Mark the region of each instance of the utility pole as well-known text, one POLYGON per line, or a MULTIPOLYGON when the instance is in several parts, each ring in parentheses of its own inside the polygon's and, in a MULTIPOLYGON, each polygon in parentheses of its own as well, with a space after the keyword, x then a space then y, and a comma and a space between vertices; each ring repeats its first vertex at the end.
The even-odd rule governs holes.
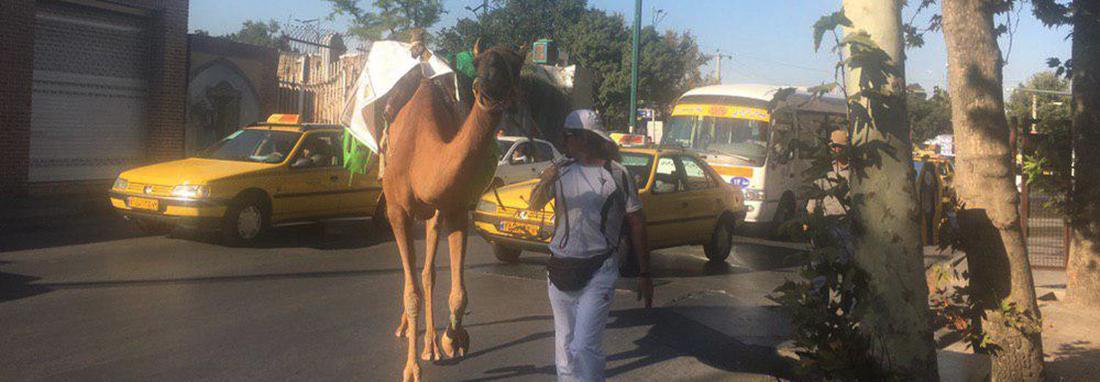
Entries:
POLYGON ((1038 107, 1037 94, 1033 92, 1031 94, 1031 117, 1032 121, 1031 126, 1031 133, 1036 133, 1038 130, 1038 107))
POLYGON ((635 10, 633 30, 632 57, 631 82, 629 118, 629 131, 632 135, 637 129, 637 106, 639 51, 640 28, 641 22, 642 0, 635 0, 635 10))
POLYGON ((716 64, 716 79, 718 84, 721 84, 722 80, 722 75, 721 77, 722 69, 722 58, 724 57, 732 59, 732 56, 722 54, 720 49, 718 49, 715 54, 716 64))

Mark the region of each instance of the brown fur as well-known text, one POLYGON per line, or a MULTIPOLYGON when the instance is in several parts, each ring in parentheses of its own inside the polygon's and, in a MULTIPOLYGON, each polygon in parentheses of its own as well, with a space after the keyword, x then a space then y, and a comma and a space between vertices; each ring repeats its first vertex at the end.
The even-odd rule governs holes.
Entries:
POLYGON ((420 314, 420 301, 424 300, 424 319, 426 323, 424 360, 439 360, 442 355, 448 357, 463 356, 469 347, 468 335, 462 325, 466 302, 463 274, 467 236, 468 209, 488 186, 489 176, 482 181, 473 175, 487 167, 495 129, 502 117, 503 109, 489 106, 506 104, 516 98, 519 69, 523 56, 506 49, 495 48, 476 57, 479 79, 478 92, 482 97, 465 118, 447 98, 447 94, 429 81, 423 79, 412 97, 397 115, 390 129, 385 161, 387 167, 383 185, 388 215, 401 257, 404 275, 403 313, 395 335, 408 337, 408 356, 403 374, 404 381, 419 381, 420 370, 416 356, 417 320, 420 314), (434 260, 440 234, 446 234, 450 250, 451 289, 449 298, 450 320, 441 340, 437 341, 432 313, 432 290, 434 286, 434 260), (415 220, 426 220, 426 250, 420 285, 416 283, 414 272, 416 258, 411 229, 415 220))

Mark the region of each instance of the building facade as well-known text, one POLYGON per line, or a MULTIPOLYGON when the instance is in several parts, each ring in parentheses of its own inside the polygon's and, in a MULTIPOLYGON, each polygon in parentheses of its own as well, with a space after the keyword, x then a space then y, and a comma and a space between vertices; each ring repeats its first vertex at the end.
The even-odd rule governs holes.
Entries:
POLYGON ((5 42, 4 54, 0 55, 0 196, 14 196, 103 191, 121 170, 146 163, 181 157, 185 149, 185 121, 188 73, 188 0, 131 0, 126 2, 91 0, 4 0, 4 12, 0 12, 0 40, 5 42))

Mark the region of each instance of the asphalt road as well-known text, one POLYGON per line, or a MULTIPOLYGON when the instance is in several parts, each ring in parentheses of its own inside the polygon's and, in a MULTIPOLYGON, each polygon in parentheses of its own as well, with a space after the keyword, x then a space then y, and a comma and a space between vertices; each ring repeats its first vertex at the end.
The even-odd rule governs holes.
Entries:
MULTIPOLYGON (((162 381, 223 380, 246 381, 299 380, 399 380, 406 342, 392 337, 400 311, 401 271, 395 246, 386 233, 372 232, 367 224, 346 222, 282 229, 258 248, 227 248, 191 232, 177 232, 167 236, 141 236, 115 216, 79 218, 0 231, 0 380, 155 380, 162 381)), ((620 281, 605 342, 610 379, 627 381, 768 380, 791 375, 774 348, 790 329, 764 296, 790 275, 789 249, 759 243, 738 245, 728 264, 707 264, 698 248, 687 247, 660 251, 654 255, 654 274, 657 279, 655 308, 646 311, 634 298, 630 281, 620 281)), ((426 381, 553 380, 553 320, 547 299, 543 255, 526 253, 519 264, 498 264, 483 240, 471 237, 467 265, 471 351, 461 362, 423 363, 426 381)), ((444 326, 449 282, 446 255, 441 252, 435 300, 438 330, 444 326)))

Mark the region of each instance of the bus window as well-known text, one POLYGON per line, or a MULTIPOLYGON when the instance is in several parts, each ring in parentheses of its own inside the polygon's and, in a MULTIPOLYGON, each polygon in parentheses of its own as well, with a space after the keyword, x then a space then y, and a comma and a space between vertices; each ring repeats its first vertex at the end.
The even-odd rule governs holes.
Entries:
POLYGON ((719 117, 679 116, 673 116, 666 126, 662 144, 671 145, 677 145, 702 151, 735 156, 739 157, 755 165, 763 164, 765 155, 769 128, 767 123, 760 121, 719 117))

